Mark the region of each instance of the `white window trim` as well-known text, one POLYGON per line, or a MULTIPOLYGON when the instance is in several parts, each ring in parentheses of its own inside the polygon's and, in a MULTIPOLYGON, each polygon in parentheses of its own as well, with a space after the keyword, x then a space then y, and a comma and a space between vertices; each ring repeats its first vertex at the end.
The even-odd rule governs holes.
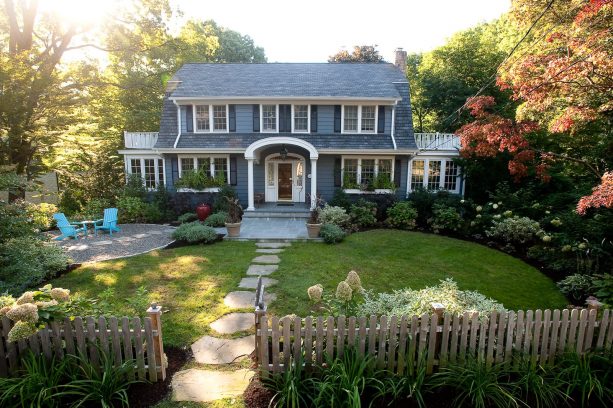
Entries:
POLYGON ((430 191, 446 191, 453 194, 461 194, 461 186, 462 170, 460 166, 458 166, 458 172, 456 178, 456 188, 453 190, 449 190, 445 189, 445 173, 447 165, 447 162, 454 160, 448 157, 416 157, 409 161, 408 171, 407 190, 410 193, 414 191, 412 186, 413 166, 413 161, 424 161, 424 173, 422 183, 423 188, 430 191), (429 179, 430 161, 440 161, 441 163, 439 179, 439 190, 432 190, 428 189, 429 179))
MULTIPOLYGON (((141 155, 137 156, 133 155, 128 155, 130 156, 125 156, 124 163, 125 167, 126 181, 128 176, 132 174, 131 164, 131 160, 139 160, 140 164, 140 174, 144 185, 145 181, 145 168, 144 159, 155 159, 155 180, 156 186, 160 185, 159 174, 159 161, 163 162, 162 163, 162 169, 164 177, 163 184, 165 187, 167 184, 167 176, 166 172, 165 161, 163 157, 157 156, 153 156, 141 155)), ((147 190, 152 191, 157 188, 147 188, 147 190)))
POLYGON ((230 184, 230 155, 206 155, 202 154, 188 155, 178 155, 178 163, 179 179, 182 175, 181 159, 192 159, 193 161, 194 169, 197 169, 197 158, 209 159, 209 171, 211 175, 215 176, 215 172, 214 161, 215 158, 226 158, 226 171, 228 175, 228 180, 226 180, 226 184, 230 184))
POLYGON ((309 104, 292 104, 291 107, 291 133, 305 134, 311 132, 311 105, 309 104), (295 106, 307 106, 307 129, 305 130, 295 130, 295 106))
POLYGON ((378 130, 378 117, 379 105, 363 104, 354 104, 346 103, 341 106, 341 134, 376 134, 378 130), (357 131, 346 131, 344 126, 345 110, 346 106, 358 106, 357 131), (375 119, 374 130, 370 131, 366 131, 362 130, 362 110, 363 106, 374 106, 375 110, 375 119))
POLYGON ((194 132, 199 134, 208 133, 229 133, 229 105, 225 103, 225 110, 226 130, 214 130, 214 111, 213 106, 223 106, 224 104, 192 104, 193 128, 194 132), (198 130, 197 125, 197 121, 196 106, 208 106, 209 116, 209 130, 198 130))
MULTIPOLYGON (((395 168, 395 160, 394 156, 365 156, 347 155, 343 155, 341 163, 341 188, 343 188, 344 178, 345 159, 358 159, 357 174, 357 184, 361 186, 361 179, 362 161, 363 159, 370 160, 375 159, 375 170, 374 177, 377 178, 379 171, 379 160, 391 160, 391 172, 390 179, 392 183, 394 182, 395 168)), ((347 192, 351 192, 352 193, 360 191, 356 189, 343 189, 347 192)), ((392 191, 387 189, 383 189, 386 191, 392 191)))
POLYGON ((279 104, 274 104, 270 103, 272 104, 260 104, 260 133, 279 133, 279 104), (269 106, 273 106, 273 104, 276 108, 276 129, 274 130, 264 130, 263 125, 263 107, 264 105, 269 106))

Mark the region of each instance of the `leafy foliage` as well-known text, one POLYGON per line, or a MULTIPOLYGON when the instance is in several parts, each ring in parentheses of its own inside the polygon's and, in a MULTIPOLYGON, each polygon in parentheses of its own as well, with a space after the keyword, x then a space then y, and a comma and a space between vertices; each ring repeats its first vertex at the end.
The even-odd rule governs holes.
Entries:
POLYGON ((207 244, 217 241, 217 233, 212 227, 204 225, 197 221, 196 222, 184 223, 175 230, 172 235, 173 239, 188 242, 192 244, 201 243, 207 244))
POLYGON ((185 213, 179 216, 178 219, 178 220, 181 224, 193 222, 198 220, 198 217, 196 213, 190 212, 189 213, 185 213))
POLYGON ((457 232, 461 229, 463 222, 462 216, 460 214, 454 207, 447 206, 442 203, 436 203, 433 207, 433 217, 431 220, 431 226, 434 232, 437 233, 441 231, 457 232))
POLYGON ((351 206, 350 211, 350 215, 352 222, 361 228, 373 226, 376 222, 377 204, 361 199, 356 203, 351 206))
POLYGON ((409 201, 405 201, 403 202, 399 202, 395 204, 387 210, 388 217, 386 222, 389 225, 396 228, 407 229, 413 229, 415 226, 415 221, 418 215, 417 211, 409 201))
POLYGON ((338 225, 332 224, 323 223, 320 231, 320 235, 326 243, 331 244, 339 243, 344 239, 346 235, 345 231, 340 227, 338 225))
POLYGON ((334 225, 342 229, 349 227, 351 218, 344 208, 340 207, 331 206, 326 204, 321 211, 319 216, 321 224, 329 224, 334 225))
POLYGON ((226 219, 228 218, 228 214, 224 212, 218 212, 213 214, 212 214, 205 220, 204 224, 211 227, 223 227, 225 224, 226 219))
POLYGON ((365 45, 359 46, 355 45, 352 53, 350 53, 346 50, 342 50, 335 54, 329 57, 328 62, 335 63, 376 63, 383 62, 383 57, 380 55, 376 45, 365 45))
POLYGON ((514 216, 500 221, 494 221, 492 227, 486 232, 488 236, 508 242, 515 242, 524 243, 532 241, 541 229, 539 223, 527 217, 522 217, 514 216))

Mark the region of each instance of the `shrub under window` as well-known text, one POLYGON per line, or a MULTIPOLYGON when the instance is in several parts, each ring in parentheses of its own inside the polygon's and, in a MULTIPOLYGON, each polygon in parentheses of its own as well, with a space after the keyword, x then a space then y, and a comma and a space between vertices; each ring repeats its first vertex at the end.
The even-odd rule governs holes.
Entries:
POLYGON ((320 231, 320 235, 324 240, 325 242, 331 244, 341 242, 345 238, 346 234, 339 226, 332 224, 323 224, 320 231))
POLYGON ((217 233, 212 227, 203 225, 199 222, 184 223, 174 231, 172 235, 173 239, 180 241, 185 241, 192 244, 199 243, 211 243, 217 240, 217 233))
POLYGON ((403 201, 395 204, 387 210, 388 217, 386 223, 392 227, 403 229, 411 229, 415 228, 416 220, 418 214, 416 209, 414 209, 411 203, 407 201, 403 201))

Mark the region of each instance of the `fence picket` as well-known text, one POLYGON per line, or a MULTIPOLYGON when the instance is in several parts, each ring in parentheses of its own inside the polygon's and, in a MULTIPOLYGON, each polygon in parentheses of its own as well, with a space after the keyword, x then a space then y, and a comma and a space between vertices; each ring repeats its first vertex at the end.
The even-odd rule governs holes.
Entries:
POLYGON ((419 323, 418 316, 412 316, 411 320, 410 331, 409 330, 410 336, 409 351, 406 359, 406 363, 409 370, 409 374, 413 375, 415 367, 415 355, 417 342, 418 338, 419 328, 419 323))
POLYGON ((118 367, 122 364, 121 342, 120 339, 119 334, 118 319, 114 316, 109 318, 110 334, 112 346, 113 353, 112 353, 114 360, 114 365, 118 367))
POLYGON ((575 308, 571 312, 570 318, 569 331, 567 343, 567 349, 571 350, 575 349, 576 341, 576 336, 577 330, 579 323, 579 313, 575 308))
POLYGON ((366 343, 366 322, 367 320, 365 316, 361 316, 359 319, 359 344, 358 353, 361 357, 365 355, 366 343))
MULTIPOLYGON (((317 317, 316 348, 316 364, 321 366, 323 359, 323 341, 324 343, 323 317, 317 317)), ((274 341, 273 344, 274 346, 274 341)), ((274 349, 273 352, 274 354, 274 349)))
POLYGON ((558 309, 554 309, 552 317, 552 324, 551 329, 549 335, 550 339, 550 343, 548 347, 548 356, 547 363, 551 365, 554 361, 555 357, 557 353, 557 343, 559 336, 559 329, 561 321, 560 311, 558 309))
POLYGON ((505 329, 507 326, 507 320, 508 312, 503 312, 498 314, 497 331, 495 342, 495 351, 494 362, 499 363, 503 362, 503 356, 505 333, 505 329))
POLYGON ((294 327, 293 336, 293 345, 292 354, 294 361, 298 361, 302 356, 301 349, 302 351, 302 320, 300 317, 296 316, 294 319, 293 329, 294 327))
POLYGON ((313 317, 309 316, 305 318, 305 336, 304 340, 305 356, 305 365, 309 370, 312 365, 313 361, 313 333, 312 318, 313 317))
POLYGON ((334 358, 334 327, 335 329, 334 318, 330 315, 327 320, 327 327, 326 350, 326 354, 328 358, 328 359, 333 360, 334 358))
POLYGON ((507 368, 512 358, 513 342, 513 338, 516 325, 516 315, 514 311, 510 311, 507 316, 506 341, 503 360, 507 368))
POLYGON ((33 335, 29 337, 28 342, 30 350, 36 355, 40 354, 40 342, 38 332, 33 335))
MULTIPOLYGON (((122 331, 123 340, 124 354, 125 361, 130 361, 134 360, 133 348, 132 341, 132 337, 130 334, 130 322, 128 317, 123 317, 121 321, 122 331)), ((128 374, 129 379, 133 379, 136 373, 133 368, 128 374)), ((132 368, 135 366, 131 364, 132 368)))
MULTIPOLYGON (((266 370, 261 374, 266 379, 267 373, 270 369, 269 356, 268 328, 268 320, 265 314, 259 316, 258 322, 260 326, 260 338, 259 340, 261 357, 260 358, 261 364, 261 368, 266 370)), ((257 334, 257 328, 256 330, 256 336, 257 334)))
POLYGON ((51 348, 52 344, 50 339, 48 325, 45 325, 43 329, 39 331, 41 343, 41 346, 43 353, 47 359, 51 359, 53 353, 51 348))
POLYGON ((399 342, 398 346, 397 373, 399 375, 404 375, 404 371, 406 363, 406 351, 408 339, 408 317, 404 314, 401 319, 400 328, 399 342))
POLYGON ((396 354, 398 334, 398 325, 397 316, 393 315, 390 319, 389 330, 388 355, 388 364, 387 364, 389 372, 394 372, 396 364, 396 354))
POLYGON ((597 311, 593 309, 588 311, 588 319, 583 349, 588 352, 592 348, 592 344, 594 335, 594 329, 596 321, 596 315, 597 311))
POLYGON ((96 326, 94 318, 90 316, 86 318, 86 329, 87 341, 89 348, 89 357, 92 364, 95 368, 99 370, 100 364, 99 355, 97 345, 96 326))
POLYGON ((74 333, 72 323, 69 317, 65 317, 63 324, 63 335, 65 343, 66 353, 68 355, 75 355, 75 350, 74 333))
POLYGON ((479 322, 479 317, 477 313, 473 313, 470 324, 470 329, 469 352, 469 356, 473 356, 473 357, 477 355, 477 342, 479 322))
POLYGON ((418 331, 418 350, 417 359, 419 365, 425 357, 424 354, 426 352, 428 328, 429 322, 429 316, 425 313, 420 317, 420 321, 421 325, 417 327, 418 331))
POLYGON ((542 310, 536 310, 535 315, 531 346, 532 347, 531 356, 530 360, 533 365, 538 361, 539 350, 540 338, 542 323, 542 310))
POLYGON ((610 317, 610 321, 608 329, 607 337, 605 343, 604 349, 607 351, 611 351, 611 349, 613 341, 613 318, 611 315, 610 317))
POLYGON ((580 313, 579 324, 577 336, 576 347, 576 353, 583 353, 584 349, 584 345, 585 333, 588 321, 588 315, 587 317, 588 311, 584 308, 580 313))
MULTIPOLYGON (((7 355, 5 351, 5 344, 9 340, 5 340, 5 336, 4 335, 0 335, 0 377, 4 377, 8 376, 9 371, 8 368, 7 355)), ((37 336, 37 334, 34 335, 37 336)))
POLYGON ((492 311, 490 315, 488 331, 488 336, 486 340, 486 345, 487 343, 485 354, 485 358, 487 366, 492 366, 494 359, 494 349, 496 338, 496 330, 498 326, 498 315, 496 311, 492 311))
POLYGON ((459 324, 460 317, 458 314, 454 314, 453 318, 450 347, 449 360, 450 363, 456 363, 457 359, 457 352, 458 344, 460 333, 459 334, 460 322, 459 324))
POLYGON ((387 316, 384 315, 380 317, 378 346, 377 359, 377 368, 382 370, 385 366, 386 351, 387 339, 387 333, 388 329, 387 320, 387 316))
POLYGON ((560 327, 558 346, 558 353, 563 353, 566 349, 567 338, 567 334, 569 323, 569 318, 570 312, 567 308, 562 311, 562 319, 560 327))
POLYGON ((368 347, 368 354, 372 355, 373 357, 376 353, 376 345, 377 323, 377 317, 373 315, 374 316, 370 316, 369 326, 368 331, 369 340, 368 347))
POLYGON ((450 321, 450 317, 449 313, 444 313, 441 338, 439 360, 439 367, 445 367, 448 360, 448 347, 449 339, 450 321))
POLYGON ((110 354, 108 337, 107 328, 107 323, 105 317, 101 316, 98 320, 98 335, 101 351, 106 354, 107 357, 110 358, 110 354))
POLYGON ((357 348, 356 341, 356 318, 352 316, 350 316, 348 322, 348 329, 347 327, 348 333, 347 342, 348 346, 352 347, 353 348, 357 348))
POLYGON ((550 327, 551 325, 551 311, 548 309, 546 309, 543 314, 543 318, 542 337, 541 341, 539 342, 540 348, 540 364, 544 365, 547 360, 548 356, 549 348, 548 349, 550 327))
POLYGON ((467 312, 465 312, 462 317, 461 336, 460 345, 459 358, 460 362, 464 361, 466 357, 467 346, 467 342, 469 327, 470 314, 467 312))
MULTIPOLYGON (((144 324, 146 344, 146 357, 147 369, 149 376, 149 381, 153 382, 157 382, 157 371, 155 355, 154 347, 152 323, 150 318, 146 317, 144 320, 144 324)), ((100 327, 100 331, 102 331, 102 324, 100 327)), ((101 323, 105 325, 105 321, 104 324, 101 319, 101 323)), ((108 341, 106 344, 108 345, 108 341)))
POLYGON ((478 344, 477 355, 480 361, 486 361, 486 334, 488 331, 490 325, 490 321, 489 317, 482 320, 479 325, 478 338, 478 344))
POLYGON ((282 317, 283 335, 282 351, 283 357, 283 366, 285 371, 289 367, 291 354, 291 337, 290 339, 291 331, 291 320, 289 316, 282 317))
POLYGON ((437 344, 437 332, 439 316, 435 313, 433 313, 430 318, 429 324, 428 347, 426 369, 426 373, 430 375, 433 371, 435 352, 437 344))
POLYGON ((272 356, 273 372, 277 373, 281 371, 280 368, 279 358, 280 354, 280 334, 281 334, 279 326, 279 319, 277 316, 273 316, 271 325, 272 333, 272 356))
POLYGON ((345 316, 339 316, 337 320, 337 339, 336 343, 337 349, 337 356, 342 357, 344 352, 345 338, 345 326, 346 320, 345 316))
POLYGON ((609 315, 610 311, 608 309, 603 312, 602 318, 599 323, 598 336, 598 338, 596 344, 596 349, 602 349, 604 345, 604 343, 607 327, 609 323, 609 315))

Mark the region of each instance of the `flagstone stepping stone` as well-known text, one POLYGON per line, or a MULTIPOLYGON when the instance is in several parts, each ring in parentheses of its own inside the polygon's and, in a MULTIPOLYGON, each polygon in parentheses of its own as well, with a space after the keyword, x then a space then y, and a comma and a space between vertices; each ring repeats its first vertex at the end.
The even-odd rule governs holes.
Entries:
POLYGON ((217 371, 197 369, 194 368, 185 370, 175 373, 172 379, 172 401, 208 402, 226 398, 239 396, 243 394, 254 374, 253 370, 243 369, 235 371, 217 371))
POLYGON ((268 275, 274 272, 278 269, 278 265, 250 265, 246 273, 247 275, 256 276, 264 275, 268 275))
POLYGON ((210 327, 217 332, 223 334, 230 334, 247 330, 254 326, 255 322, 253 313, 231 313, 223 316, 210 324, 210 327))
POLYGON ((284 249, 280 249, 264 248, 260 248, 256 250, 256 253, 275 254, 283 253, 284 249))
MULTIPOLYGON (((251 308, 255 308, 255 292, 251 291, 235 291, 227 294, 224 298, 224 303, 227 307, 238 309, 251 308)), ((269 303, 276 299, 276 295, 273 293, 264 293, 264 302, 269 303)))
POLYGON ((202 364, 229 364, 244 356, 247 356, 253 352, 255 348, 255 335, 251 335, 235 339, 224 339, 208 336, 204 336, 195 342, 191 347, 196 362, 202 364))
MULTIPOLYGON (((242 278, 242 279, 239 285, 239 288, 248 289, 255 289, 257 288, 258 278, 254 277, 248 277, 246 278, 242 278)), ((274 279, 265 277, 262 277, 262 282, 266 288, 267 287, 274 285, 278 283, 278 281, 274 279)))
POLYGON ((259 256, 258 256, 251 261, 254 263, 273 264, 277 264, 280 262, 280 258, 276 255, 261 255, 259 256))
POLYGON ((259 242, 255 245, 259 248, 279 249, 280 248, 288 247, 292 244, 289 243, 271 242, 259 242))

